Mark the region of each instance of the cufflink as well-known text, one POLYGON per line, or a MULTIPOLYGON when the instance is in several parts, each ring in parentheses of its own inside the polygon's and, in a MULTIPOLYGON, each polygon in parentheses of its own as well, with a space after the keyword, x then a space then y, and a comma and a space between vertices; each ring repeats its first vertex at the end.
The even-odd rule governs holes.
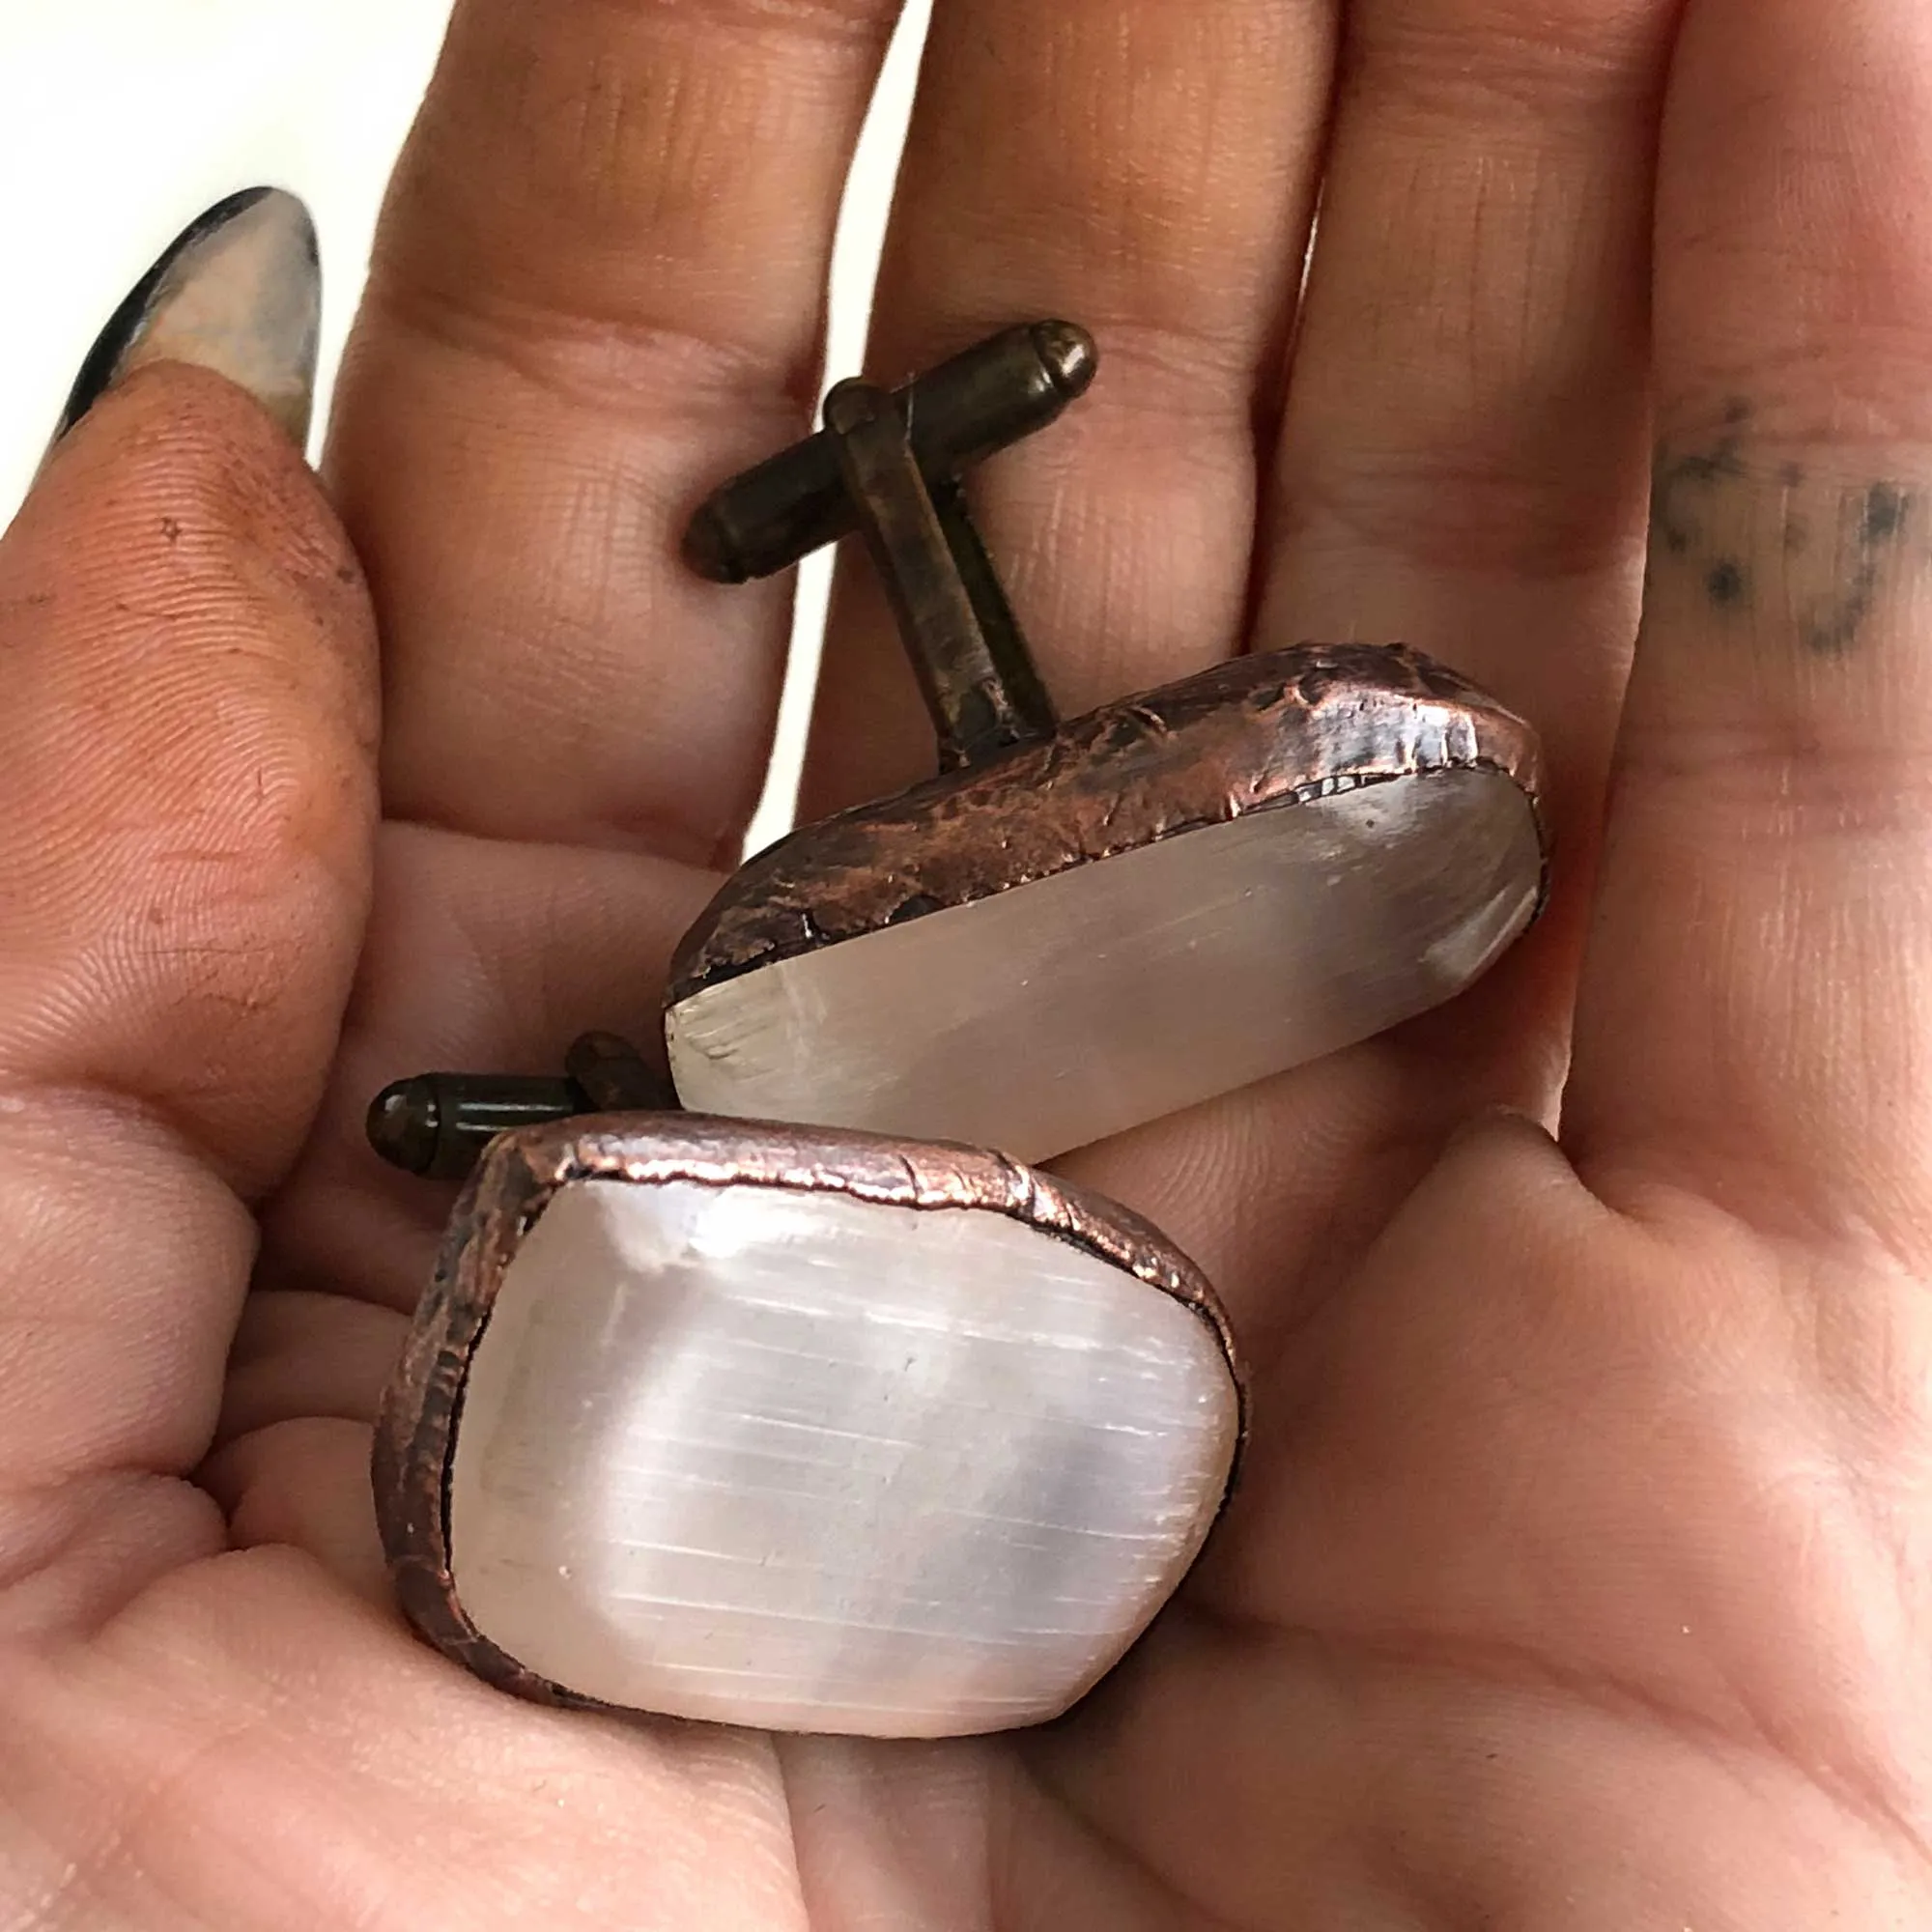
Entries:
MULTIPOLYGON (((379 1419, 373 1484, 399 1602, 422 1634, 489 1682, 540 1701, 798 1731, 924 1738, 992 1732, 1051 1719, 1080 1699, 1124 1654, 1186 1574, 1227 1495, 1244 1428, 1244 1394, 1225 1316, 1196 1267, 1127 1211, 987 1151, 667 1114, 561 1120, 495 1136, 471 1176, 379 1419)), ((469 1091, 454 1076, 438 1090, 451 1162, 469 1091)))
POLYGON ((1542 905, 1546 867, 1536 739, 1527 725, 1447 668, 1405 648, 1313 643, 1238 659, 1177 684, 1059 723, 969 512, 961 477, 976 463, 1052 422, 1091 384, 1098 357, 1085 330, 1057 321, 1006 330, 894 393, 854 382, 832 391, 821 433, 724 486, 696 515, 684 550, 695 569, 724 582, 770 575, 838 536, 858 532, 881 575, 935 727, 941 775, 905 792, 802 828, 734 873, 677 951, 667 998, 667 1049, 679 1098, 692 1110, 980 1143, 1043 1160, 1325 1055, 1446 1002, 1481 977, 1527 927, 1542 905))

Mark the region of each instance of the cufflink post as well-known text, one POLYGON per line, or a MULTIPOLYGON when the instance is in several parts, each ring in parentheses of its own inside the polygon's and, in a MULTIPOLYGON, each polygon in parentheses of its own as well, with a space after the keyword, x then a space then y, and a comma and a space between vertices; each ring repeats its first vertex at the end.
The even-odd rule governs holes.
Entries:
POLYGON ((609 1034, 589 1034, 572 1044, 563 1077, 431 1072, 396 1082, 380 1094, 367 1111, 366 1133, 373 1150, 391 1165, 423 1179, 463 1180, 473 1170, 489 1144, 500 1134, 593 1114, 671 1111, 678 1105, 668 1081, 650 1067, 630 1042, 609 1034))
POLYGON ((989 455, 1050 424, 1090 386, 1098 363, 1093 337, 1071 323, 1042 322, 1005 330, 893 393, 862 381, 839 384, 827 400, 823 431, 726 483, 699 508, 687 533, 683 554, 694 569, 717 582, 771 575, 842 534, 861 533, 882 580, 938 736, 943 769, 958 769, 1011 746, 1050 735, 1058 720, 966 502, 962 472, 989 455))

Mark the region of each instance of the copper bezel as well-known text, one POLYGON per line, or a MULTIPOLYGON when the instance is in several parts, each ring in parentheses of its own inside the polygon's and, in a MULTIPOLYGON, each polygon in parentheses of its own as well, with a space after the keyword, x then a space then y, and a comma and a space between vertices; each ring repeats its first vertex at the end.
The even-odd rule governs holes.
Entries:
POLYGON ((1536 812, 1541 776, 1537 738, 1528 725, 1448 668, 1401 646, 1310 644, 1236 660, 1152 694, 1104 707, 1061 727, 1050 738, 808 826, 749 862, 731 877, 677 948, 665 998, 667 1008, 755 969, 1212 825, 1407 777, 1466 769, 1490 770, 1519 786, 1536 812))

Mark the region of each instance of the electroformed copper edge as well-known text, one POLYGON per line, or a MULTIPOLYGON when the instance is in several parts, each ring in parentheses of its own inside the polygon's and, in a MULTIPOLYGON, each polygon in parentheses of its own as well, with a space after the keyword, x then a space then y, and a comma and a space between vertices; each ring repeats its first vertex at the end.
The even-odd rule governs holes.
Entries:
POLYGON ((1540 800, 1540 752, 1532 727, 1446 667, 1404 646, 1308 643, 1232 661, 1159 691, 1095 710, 1043 740, 806 827, 747 863, 724 887, 676 949, 664 1001, 668 1010, 698 992, 763 966, 1052 876, 1080 865, 1242 817, 1403 778, 1469 769, 1492 770, 1524 792, 1548 856, 1540 800))
POLYGON ((566 1708, 645 1715, 585 1697, 530 1671, 479 1632, 462 1607, 453 1578, 448 1528, 450 1468, 468 1377, 504 1273, 520 1245, 560 1188, 582 1179, 770 1186, 931 1211, 967 1210, 999 1212, 1082 1250, 1179 1301, 1211 1329, 1227 1363, 1238 1405, 1236 1450, 1217 1518, 1236 1486, 1249 1435, 1249 1386, 1225 1310, 1203 1271, 1151 1225, 1123 1208, 987 1151, 943 1143, 919 1143, 848 1132, 670 1114, 577 1120, 501 1136, 458 1199, 430 1284, 377 1417, 371 1471, 380 1531, 399 1606, 422 1636, 481 1679, 524 1698, 566 1708))

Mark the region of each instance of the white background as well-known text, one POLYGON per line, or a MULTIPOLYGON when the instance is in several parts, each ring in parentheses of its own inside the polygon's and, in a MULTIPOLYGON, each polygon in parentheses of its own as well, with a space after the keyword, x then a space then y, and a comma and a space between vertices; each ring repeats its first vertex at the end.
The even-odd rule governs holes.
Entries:
MULTIPOLYGON (((107 317, 175 234, 213 202, 242 187, 268 183, 300 193, 317 217, 326 277, 324 400, 355 304, 381 194, 436 57, 450 0, 0 0, 0 253, 7 298, 0 344, 0 525, 11 518, 31 479, 82 357, 107 317)), ((848 193, 834 283, 829 365, 835 376, 857 368, 876 259, 930 0, 910 0, 848 193)), ((802 573, 799 629, 773 784, 753 838, 754 848, 786 825, 831 560, 821 556, 802 573)))

